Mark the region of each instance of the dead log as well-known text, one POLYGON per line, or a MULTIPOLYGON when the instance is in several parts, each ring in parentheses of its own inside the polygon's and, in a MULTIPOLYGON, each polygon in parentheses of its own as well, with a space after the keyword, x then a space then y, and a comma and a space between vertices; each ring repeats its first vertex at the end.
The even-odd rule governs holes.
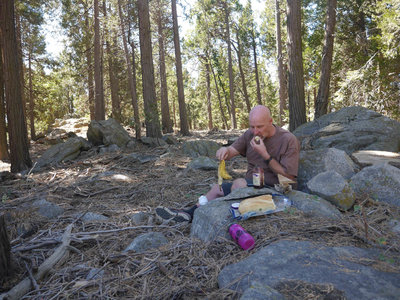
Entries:
POLYGON ((9 275, 10 275, 11 271, 11 248, 7 232, 7 228, 6 226, 4 213, 1 213, 0 216, 0 278, 4 278, 9 275))
MULTIPOLYGON (((71 239, 72 224, 67 226, 67 227, 63 235, 62 240, 62 244, 55 250, 53 254, 42 263, 37 272, 33 274, 33 278, 38 282, 53 268, 55 264, 56 264, 67 254, 69 250, 69 246, 71 239)), ((5 299, 9 300, 22 298, 25 294, 31 290, 32 285, 31 278, 27 277, 9 291, 6 293, 0 295, 0 300, 5 299)))

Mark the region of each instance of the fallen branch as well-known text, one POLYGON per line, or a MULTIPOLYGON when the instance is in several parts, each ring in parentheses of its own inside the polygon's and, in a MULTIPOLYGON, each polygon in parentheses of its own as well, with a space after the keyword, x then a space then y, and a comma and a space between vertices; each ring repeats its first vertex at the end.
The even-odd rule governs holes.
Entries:
MULTIPOLYGON (((38 271, 32 276, 36 281, 40 281, 54 266, 57 263, 66 255, 70 247, 68 247, 71 240, 72 223, 67 226, 66 230, 63 235, 62 239, 62 243, 49 258, 46 259, 38 269, 38 271)), ((9 291, 6 293, 0 295, 0 300, 5 299, 19 299, 28 292, 30 291, 31 287, 31 278, 27 277, 9 291)))

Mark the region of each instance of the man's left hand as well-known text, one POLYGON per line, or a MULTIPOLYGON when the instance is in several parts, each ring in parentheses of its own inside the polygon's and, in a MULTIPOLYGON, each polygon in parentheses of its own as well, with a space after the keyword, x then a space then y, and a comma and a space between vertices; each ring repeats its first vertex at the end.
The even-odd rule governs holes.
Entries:
POLYGON ((255 143, 254 138, 250 141, 250 144, 255 151, 261 156, 264 158, 262 159, 269 159, 270 157, 270 155, 267 150, 265 145, 262 140, 261 140, 259 144, 255 143))

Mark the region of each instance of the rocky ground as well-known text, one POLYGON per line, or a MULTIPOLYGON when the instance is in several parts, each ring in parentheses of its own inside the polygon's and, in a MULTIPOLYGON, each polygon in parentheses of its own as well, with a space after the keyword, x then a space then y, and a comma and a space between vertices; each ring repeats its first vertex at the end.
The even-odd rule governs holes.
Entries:
MULTIPOLYGON (((67 227, 72 224, 71 240, 68 257, 57 263, 46 276, 37 281, 25 298, 34 299, 97 298, 170 299, 209 299, 239 298, 240 294, 231 288, 218 288, 217 277, 223 266, 239 261, 278 240, 290 240, 319 241, 332 246, 355 246, 363 248, 377 247, 385 250, 385 254, 380 261, 375 262, 378 269, 400 273, 399 257, 400 245, 400 236, 388 230, 387 220, 400 218, 400 210, 368 199, 358 199, 355 208, 343 213, 342 220, 329 220, 310 218, 294 208, 272 215, 249 219, 241 224, 256 238, 256 248, 248 252, 242 251, 232 240, 219 239, 207 244, 190 238, 190 224, 171 224, 158 222, 154 214, 154 208, 160 205, 182 208, 191 206, 217 179, 217 171, 194 170, 186 168, 191 159, 182 153, 179 146, 149 147, 138 142, 134 149, 99 154, 93 150, 86 151, 73 161, 22 176, 3 175, 0 189, 2 200, 0 208, 6 215, 7 226, 12 248, 14 272, 9 278, 0 280, 0 293, 8 290, 40 268, 42 264, 59 246, 67 227), (123 251, 135 237, 148 232, 161 232, 167 237, 168 243, 160 248, 141 253, 123 251), (62 208, 62 213, 54 218, 42 216, 32 204, 38 200, 46 200, 62 208), (131 153, 153 155, 158 158, 144 163, 132 158, 131 153), (84 215, 97 214, 107 217, 100 220, 86 220, 84 215)), ((333 297, 333 288, 308 285, 288 284, 276 288, 279 292, 291 299, 322 299, 333 297)), ((240 132, 197 132, 191 137, 176 136, 179 140, 208 139, 225 143, 240 132)), ((246 167, 244 158, 237 158, 227 163, 227 168, 232 177, 240 177, 246 167)), ((48 146, 34 142, 31 146, 31 154, 34 162, 48 146)), ((3 171, 8 167, 2 164, 3 171)))

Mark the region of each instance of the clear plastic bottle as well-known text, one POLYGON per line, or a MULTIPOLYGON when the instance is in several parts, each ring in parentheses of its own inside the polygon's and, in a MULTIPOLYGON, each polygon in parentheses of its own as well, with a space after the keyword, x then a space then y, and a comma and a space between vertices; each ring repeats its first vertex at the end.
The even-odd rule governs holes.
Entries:
POLYGON ((256 188, 263 188, 264 184, 264 171, 262 167, 256 166, 253 170, 253 187, 256 188))
POLYGON ((238 224, 234 223, 236 224, 232 224, 229 228, 229 232, 231 236, 239 245, 243 250, 249 250, 253 249, 255 245, 255 241, 253 237, 238 224))

